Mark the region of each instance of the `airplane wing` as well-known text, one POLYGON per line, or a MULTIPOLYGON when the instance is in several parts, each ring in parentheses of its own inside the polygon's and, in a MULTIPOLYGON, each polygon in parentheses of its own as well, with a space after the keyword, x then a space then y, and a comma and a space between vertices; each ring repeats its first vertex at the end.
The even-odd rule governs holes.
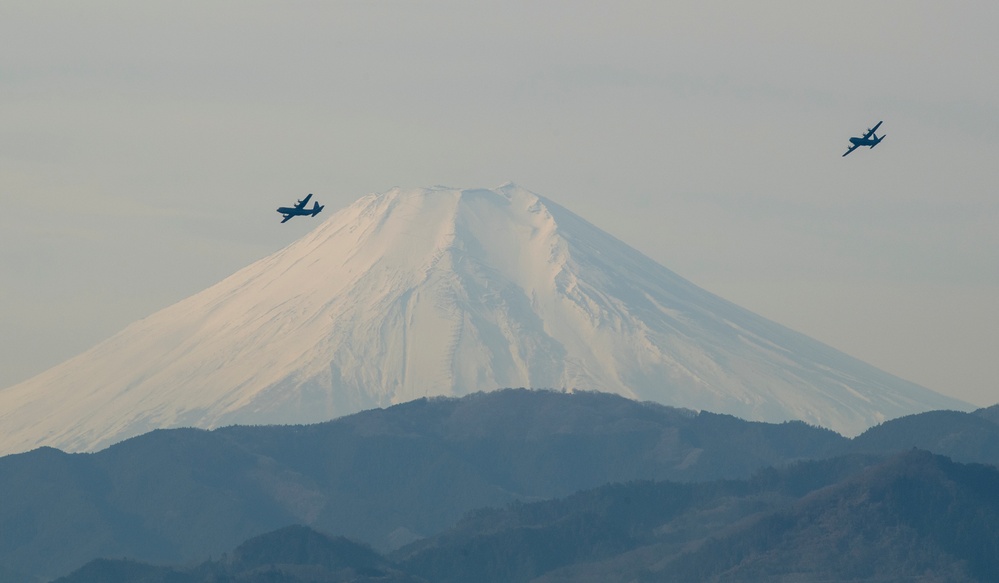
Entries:
POLYGON ((841 156, 845 157, 852 152, 861 145, 859 144, 855 144, 850 146, 848 150, 841 156))
POLYGON ((295 215, 290 214, 286 214, 281 222, 282 224, 286 222, 295 216, 295 215))
POLYGON ((295 208, 300 210, 304 208, 312 197, 312 194, 310 193, 303 199, 298 201, 298 202, 295 207, 295 208))
POLYGON ((867 133, 863 136, 863 139, 866 140, 875 133, 880 126, 883 122, 884 121, 879 121, 873 128, 869 129, 867 133))

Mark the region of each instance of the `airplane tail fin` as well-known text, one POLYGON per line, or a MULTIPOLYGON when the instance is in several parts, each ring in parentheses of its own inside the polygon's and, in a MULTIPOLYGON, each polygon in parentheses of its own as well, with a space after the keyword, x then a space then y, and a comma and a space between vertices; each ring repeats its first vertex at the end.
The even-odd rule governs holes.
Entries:
POLYGON ((886 137, 886 133, 885 135, 880 136, 871 147, 871 149, 872 149, 880 143, 886 137))
POLYGON ((317 215, 323 210, 324 206, 325 205, 321 205, 317 202, 315 202, 313 207, 311 215, 313 217, 317 215))

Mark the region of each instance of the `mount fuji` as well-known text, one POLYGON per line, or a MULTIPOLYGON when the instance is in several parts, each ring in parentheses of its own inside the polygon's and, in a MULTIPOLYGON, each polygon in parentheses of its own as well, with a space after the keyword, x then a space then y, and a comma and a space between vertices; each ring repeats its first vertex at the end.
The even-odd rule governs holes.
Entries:
POLYGON ((968 409, 968 405, 898 378, 724 300, 696 286, 555 203, 510 183, 493 190, 401 189, 369 195, 334 214, 310 234, 203 291, 136 322, 97 346, 31 379, 0 391, 0 452, 13 453, 48 444, 68 451, 92 451, 156 428, 187 426, 210 428, 232 424, 308 423, 427 396, 455 396, 507 387, 598 390, 669 405, 731 414, 750 420, 777 421, 798 419, 852 436, 886 419, 933 409, 968 409))

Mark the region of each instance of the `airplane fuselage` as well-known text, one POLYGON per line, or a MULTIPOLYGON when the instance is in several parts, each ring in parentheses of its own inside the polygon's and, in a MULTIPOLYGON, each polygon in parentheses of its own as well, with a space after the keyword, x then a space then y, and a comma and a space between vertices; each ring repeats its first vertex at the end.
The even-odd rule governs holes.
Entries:
POLYGON ((876 137, 864 139, 866 138, 853 137, 849 138, 850 143, 859 146, 871 146, 875 145, 880 142, 881 138, 876 137))
POLYGON ((313 213, 313 209, 309 209, 290 207, 278 207, 277 212, 284 214, 299 216, 309 215, 313 213))

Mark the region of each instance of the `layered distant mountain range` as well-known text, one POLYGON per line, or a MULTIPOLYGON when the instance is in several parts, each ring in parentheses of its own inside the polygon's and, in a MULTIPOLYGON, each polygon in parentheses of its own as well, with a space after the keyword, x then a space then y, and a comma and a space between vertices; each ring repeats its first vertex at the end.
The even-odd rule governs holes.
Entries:
MULTIPOLYGON (((45 580, 65 574, 99 557, 130 560, 89 565, 93 580, 115 581, 105 569, 143 569, 140 563, 190 565, 227 556, 230 563, 209 565, 229 578, 251 569, 229 554, 243 541, 294 524, 369 546, 372 573, 437 581, 479 580, 485 565, 492 565, 499 580, 587 580, 578 569, 597 574, 595 580, 666 579, 663 570, 690 573, 699 564, 774 575, 776 551, 803 570, 806 554, 828 573, 839 557, 853 557, 860 571, 879 561, 906 561, 902 547, 921 558, 905 568, 948 573, 956 581, 985 581, 976 574, 994 565, 984 547, 996 544, 999 438, 995 407, 973 413, 934 411, 886 422, 853 439, 800 422, 771 424, 629 400, 612 394, 506 390, 453 398, 424 399, 314 425, 158 430, 91 454, 68 454, 48 447, 0 459, 0 582, 45 580), (579 564, 596 561, 593 572, 579 564)), ((341 580, 327 579, 265 579, 274 581, 341 580)), ((284 549, 260 545, 260 553, 284 549)), ((178 577, 192 574, 177 566, 178 577)))

